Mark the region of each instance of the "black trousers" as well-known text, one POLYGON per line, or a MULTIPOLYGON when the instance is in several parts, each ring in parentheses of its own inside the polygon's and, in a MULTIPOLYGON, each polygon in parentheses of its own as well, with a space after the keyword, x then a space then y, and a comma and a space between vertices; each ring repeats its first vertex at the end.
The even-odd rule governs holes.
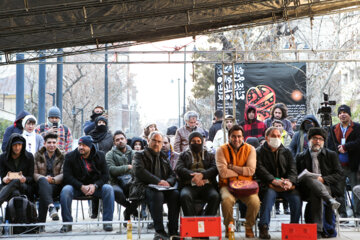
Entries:
POLYGON ((180 205, 179 200, 179 191, 177 190, 163 191, 159 191, 147 188, 145 194, 145 200, 149 207, 149 210, 153 219, 155 231, 160 231, 164 230, 163 221, 163 204, 167 202, 168 210, 169 230, 169 234, 172 235, 176 234, 178 230, 178 222, 180 205))
POLYGON ((33 189, 32 185, 25 183, 21 183, 19 179, 14 179, 16 180, 12 180, 9 184, 5 185, 6 184, 1 184, 0 197, 0 205, 4 203, 6 201, 10 200, 12 197, 22 195, 26 195, 30 201, 34 201, 34 198, 33 189))
MULTIPOLYGON (((331 193, 330 187, 328 187, 316 179, 310 178, 305 178, 302 183, 307 185, 306 186, 311 190, 310 193, 309 197, 307 200, 311 207, 311 218, 310 222, 313 223, 317 223, 317 231, 322 233, 323 229, 323 213, 324 209, 323 206, 324 200, 327 204, 331 198, 332 198, 331 193)), ((325 209, 330 212, 328 212, 324 215, 328 218, 327 221, 331 223, 331 219, 332 215, 331 216, 332 211, 331 207, 329 207, 325 209)), ((308 223, 309 223, 307 219, 306 221, 308 223)))
POLYGON ((135 212, 136 209, 138 204, 135 202, 130 202, 126 200, 126 196, 128 196, 128 191, 127 193, 123 191, 123 190, 120 186, 116 185, 112 185, 113 189, 114 189, 114 193, 115 201, 126 208, 126 211, 131 214, 135 212))
POLYGON ((207 184, 201 187, 195 186, 185 186, 181 191, 180 196, 180 200, 181 206, 185 216, 195 216, 200 214, 197 211, 195 201, 200 200, 208 204, 205 209, 205 216, 215 216, 219 207, 220 201, 220 195, 212 184, 207 184))
POLYGON ((48 208, 48 205, 54 202, 53 198, 59 197, 63 186, 58 184, 51 184, 46 180, 48 179, 41 177, 43 178, 40 178, 37 184, 38 188, 39 202, 39 214, 38 221, 41 222, 45 222, 48 208))

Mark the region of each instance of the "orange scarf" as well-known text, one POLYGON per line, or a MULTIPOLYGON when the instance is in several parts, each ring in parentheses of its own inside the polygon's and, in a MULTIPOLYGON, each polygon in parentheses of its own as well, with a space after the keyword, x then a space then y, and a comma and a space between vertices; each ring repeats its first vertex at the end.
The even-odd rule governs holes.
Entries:
MULTIPOLYGON (((230 144, 229 143, 221 146, 223 153, 228 164, 230 164, 230 155, 229 148, 230 148, 233 161, 232 165, 242 167, 246 165, 246 162, 249 156, 251 151, 251 147, 249 144, 245 143, 242 145, 236 155, 235 156, 235 152, 230 144)), ((220 187, 224 186, 228 186, 229 181, 238 179, 239 180, 252 180, 252 176, 242 176, 238 175, 240 176, 229 178, 221 178, 219 175, 219 183, 220 187)))

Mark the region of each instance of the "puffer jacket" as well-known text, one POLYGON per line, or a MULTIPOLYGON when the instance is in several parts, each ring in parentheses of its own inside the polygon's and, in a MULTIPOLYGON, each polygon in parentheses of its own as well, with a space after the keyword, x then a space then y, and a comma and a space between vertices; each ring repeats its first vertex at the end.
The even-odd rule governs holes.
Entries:
POLYGON ((148 184, 158 184, 161 180, 165 180, 173 187, 176 183, 176 175, 172 169, 165 153, 161 152, 159 157, 160 159, 161 170, 164 177, 164 179, 161 179, 154 175, 154 166, 153 157, 150 151, 152 151, 147 147, 142 151, 136 152, 134 156, 133 162, 133 166, 134 178, 132 183, 130 187, 130 191, 129 198, 142 199, 145 197, 145 189, 148 184))
POLYGON ((131 148, 131 147, 127 145, 126 148, 126 152, 124 153, 115 147, 110 151, 106 154, 106 162, 109 169, 110 179, 111 184, 113 185, 117 184, 117 177, 120 176, 127 174, 131 174, 132 170, 127 167, 132 164, 132 160, 134 156, 134 152, 131 148))
MULTIPOLYGON (((45 155, 46 149, 47 148, 43 147, 35 154, 34 175, 34 179, 37 183, 39 179, 46 176, 47 168, 47 163, 45 155)), ((55 156, 53 164, 53 172, 54 176, 55 184, 61 184, 63 179, 63 170, 64 156, 62 152, 57 148, 55 151, 55 156)))
POLYGON ((313 115, 306 115, 302 121, 300 125, 299 131, 296 132, 290 143, 289 148, 290 149, 293 156, 295 159, 296 154, 300 153, 303 151, 308 149, 308 143, 307 134, 305 130, 305 122, 306 120, 310 121, 314 123, 314 127, 319 127, 319 124, 315 116, 313 115))

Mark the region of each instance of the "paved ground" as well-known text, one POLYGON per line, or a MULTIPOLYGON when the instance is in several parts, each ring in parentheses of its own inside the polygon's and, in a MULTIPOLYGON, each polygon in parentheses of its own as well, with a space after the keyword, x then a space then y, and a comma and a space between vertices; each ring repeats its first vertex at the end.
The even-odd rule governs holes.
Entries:
MULTIPOLYGON (((46 225, 46 231, 47 232, 35 235, 31 234, 18 235, 16 236, 12 235, 6 236, 2 235, 0 238, 14 239, 18 239, 22 238, 34 240, 36 239, 43 240, 90 240, 88 235, 91 235, 91 240, 110 240, 114 239, 119 240, 126 239, 126 229, 122 225, 123 219, 121 213, 119 218, 119 212, 117 208, 115 208, 114 219, 114 225, 113 223, 114 230, 113 232, 107 233, 102 230, 102 224, 98 223, 97 219, 90 219, 88 212, 88 204, 84 201, 84 215, 85 219, 83 219, 80 206, 79 204, 78 218, 78 222, 73 225, 73 231, 62 235, 59 231, 62 225, 61 219, 58 221, 52 221, 48 218, 46 225)), ((351 221, 347 224, 341 225, 340 234, 337 238, 332 239, 350 240, 360 240, 360 229, 355 227, 354 221, 351 221)), ((273 216, 270 228, 271 239, 280 240, 281 238, 281 223, 289 223, 289 215, 278 215, 273 216)), ((154 229, 147 229, 148 223, 141 223, 141 236, 138 235, 138 223, 133 220, 133 239, 141 239, 148 240, 153 239, 154 233, 154 229)), ((236 232, 235 235, 236 240, 245 239, 244 228, 240 227, 240 232, 236 232)), ((76 211, 76 200, 73 203, 73 215, 75 221, 76 211)), ((224 237, 224 226, 222 236, 224 237)), ((218 238, 210 238, 214 240, 218 238)))

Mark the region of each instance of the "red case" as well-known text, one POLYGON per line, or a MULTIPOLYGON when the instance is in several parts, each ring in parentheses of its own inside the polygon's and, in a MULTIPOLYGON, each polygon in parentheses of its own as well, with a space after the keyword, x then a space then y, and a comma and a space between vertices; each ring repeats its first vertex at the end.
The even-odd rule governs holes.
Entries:
POLYGON ((180 220, 180 236, 181 238, 188 237, 214 237, 216 236, 220 238, 220 240, 222 239, 221 222, 221 217, 181 217, 180 220))

